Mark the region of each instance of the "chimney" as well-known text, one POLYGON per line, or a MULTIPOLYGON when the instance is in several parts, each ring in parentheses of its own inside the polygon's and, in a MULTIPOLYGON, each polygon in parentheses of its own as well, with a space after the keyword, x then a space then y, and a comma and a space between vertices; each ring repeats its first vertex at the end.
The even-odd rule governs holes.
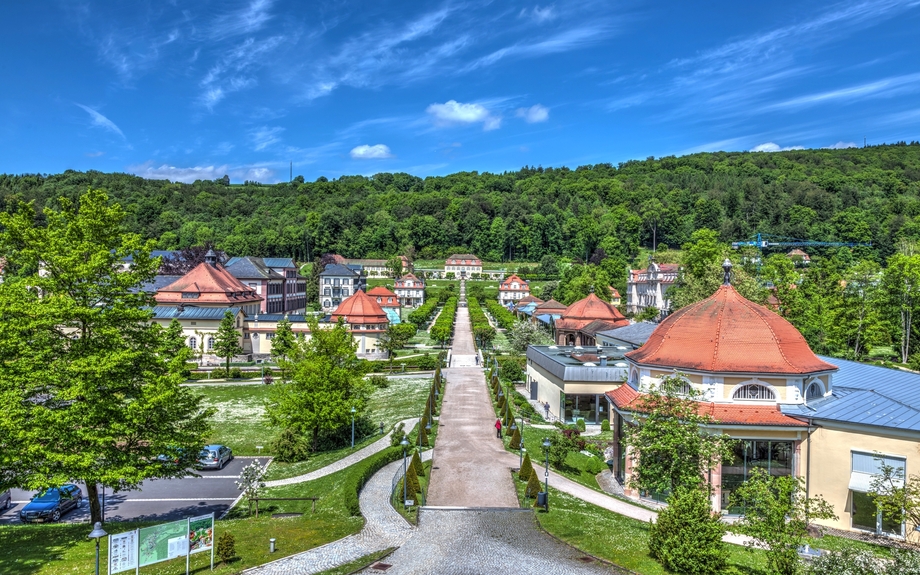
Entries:
POLYGON ((600 365, 602 367, 606 367, 608 359, 606 355, 601 355, 600 357, 599 355, 600 365))
POLYGON ((217 256, 213 249, 209 249, 205 256, 205 262, 212 267, 216 267, 217 260, 217 256))

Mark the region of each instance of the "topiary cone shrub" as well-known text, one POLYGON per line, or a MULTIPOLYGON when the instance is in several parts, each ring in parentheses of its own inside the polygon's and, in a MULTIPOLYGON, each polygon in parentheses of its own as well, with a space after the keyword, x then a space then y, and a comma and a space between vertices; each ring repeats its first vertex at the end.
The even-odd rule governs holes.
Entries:
POLYGON ((425 476, 424 466, 422 463, 418 450, 413 455, 412 462, 412 466, 416 475, 419 476, 425 476))
POLYGON ((536 499, 537 495, 541 490, 541 484, 537 477, 535 473, 531 473, 525 490, 525 497, 536 499))
POLYGON ((725 532, 725 527, 718 514, 712 512, 708 492, 704 489, 699 487, 694 489, 680 488, 668 498, 668 507, 659 512, 657 523, 651 524, 649 531, 649 547, 650 555, 670 571, 687 574, 714 575, 723 571, 727 562, 728 550, 722 539, 725 532))
POLYGON ((518 478, 522 481, 528 481, 531 475, 534 475, 534 470, 530 458, 529 454, 525 454, 521 467, 518 474, 518 478))
POLYGON ((429 440, 427 430, 425 426, 422 426, 419 431, 420 435, 420 445, 423 447, 429 447, 429 440))
POLYGON ((610 423, 609 419, 603 419, 601 423, 601 431, 604 432, 609 432, 610 430, 610 423))
POLYGON ((415 499, 415 495, 421 491, 421 487, 416 473, 412 473, 407 471, 407 475, 405 479, 406 483, 406 487, 407 497, 415 499))
POLYGON ((235 537, 230 531, 223 531, 217 540, 217 545, 215 550, 215 554, 219 562, 228 563, 236 556, 235 545, 235 537))
POLYGON ((521 445, 521 440, 520 429, 516 428, 513 433, 509 444, 509 448, 515 450, 520 449, 521 445))

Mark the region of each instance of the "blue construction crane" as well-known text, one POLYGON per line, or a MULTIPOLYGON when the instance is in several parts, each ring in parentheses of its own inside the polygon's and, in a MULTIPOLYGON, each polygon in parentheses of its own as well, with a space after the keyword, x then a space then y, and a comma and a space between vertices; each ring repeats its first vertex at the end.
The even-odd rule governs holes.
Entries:
POLYGON ((805 240, 758 233, 753 240, 731 242, 734 249, 744 246, 752 246, 762 250, 772 248, 797 247, 855 247, 859 246, 872 247, 871 242, 867 243, 863 242, 828 242, 805 240))

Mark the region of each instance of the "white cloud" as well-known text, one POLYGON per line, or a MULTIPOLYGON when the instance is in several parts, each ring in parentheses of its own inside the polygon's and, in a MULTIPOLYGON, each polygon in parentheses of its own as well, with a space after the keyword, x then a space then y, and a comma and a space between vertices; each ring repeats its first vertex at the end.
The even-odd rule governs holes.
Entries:
POLYGON ((226 164, 218 165, 186 167, 177 167, 166 164, 156 165, 151 161, 141 164, 127 167, 127 171, 148 179, 165 179, 176 182, 191 183, 197 180, 213 180, 229 175, 233 181, 241 182, 246 180, 270 183, 277 181, 274 170, 262 165, 240 166, 231 166, 226 164))
POLYGON ((377 144, 375 145, 359 145, 351 150, 350 155, 353 159, 382 159, 394 157, 388 146, 381 144, 377 144))
POLYGON ((501 117, 492 115, 490 111, 483 105, 475 103, 460 103, 454 100, 450 100, 443 104, 432 104, 425 110, 433 119, 436 125, 445 126, 463 124, 483 123, 484 130, 489 131, 499 128, 501 123, 501 117))
POLYGON ((831 101, 842 101, 855 100, 873 96, 893 96, 899 94, 920 91, 920 73, 891 77, 876 81, 840 89, 794 98, 768 106, 767 109, 776 109, 799 108, 831 101))
POLYGON ((285 129, 281 127, 271 127, 263 126, 250 131, 250 136, 252 140, 255 151, 260 151, 280 141, 280 135, 285 129))
POLYGON ((105 116, 93 109, 87 106, 77 103, 74 104, 81 108, 89 114, 92 120, 92 125, 100 127, 117 134, 123 139, 127 139, 120 128, 105 116))
POLYGON ((538 123, 547 121, 549 117, 549 109, 546 107, 539 104, 536 104, 528 108, 520 108, 516 110, 516 116, 524 119, 528 123, 538 123))
POLYGON ((854 142, 850 142, 838 141, 838 142, 830 146, 825 147, 824 149, 840 149, 855 148, 859 146, 854 142))
POLYGON ((774 152, 781 151, 798 150, 802 150, 805 148, 802 146, 797 146, 781 147, 777 144, 772 142, 769 142, 756 146, 749 151, 754 152, 774 152))
POLYGON ((564 52, 589 46, 599 41, 607 35, 608 25, 593 25, 567 30, 544 40, 532 43, 518 43, 495 51, 472 62, 459 71, 464 72, 469 72, 485 66, 491 65, 505 58, 512 57, 534 57, 564 52))
POLYGON ((529 18, 539 23, 553 19, 557 16, 557 14, 553 5, 548 6, 544 8, 538 5, 529 10, 525 8, 519 13, 519 17, 524 18, 529 18))
POLYGON ((220 39, 232 36, 252 33, 262 28, 273 16, 268 12, 272 4, 272 0, 254 0, 245 7, 234 12, 217 17, 214 22, 210 34, 213 39, 220 39))

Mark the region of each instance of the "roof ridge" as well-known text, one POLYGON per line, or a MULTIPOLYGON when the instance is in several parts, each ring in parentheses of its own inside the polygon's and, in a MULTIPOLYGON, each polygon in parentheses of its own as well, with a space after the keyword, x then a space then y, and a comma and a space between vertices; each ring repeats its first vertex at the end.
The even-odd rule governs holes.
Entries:
MULTIPOLYGON (((717 361, 717 357, 719 352, 722 320, 726 307, 726 303, 723 297, 722 305, 718 312, 718 318, 716 323, 715 338, 715 344, 713 348, 713 353, 708 371, 714 371, 715 366, 717 361)), ((714 295, 707 299, 714 298, 725 286, 721 286, 714 295)), ((730 285, 726 288, 733 289, 730 285)), ((728 293, 728 289, 725 289, 726 293, 728 293)))

